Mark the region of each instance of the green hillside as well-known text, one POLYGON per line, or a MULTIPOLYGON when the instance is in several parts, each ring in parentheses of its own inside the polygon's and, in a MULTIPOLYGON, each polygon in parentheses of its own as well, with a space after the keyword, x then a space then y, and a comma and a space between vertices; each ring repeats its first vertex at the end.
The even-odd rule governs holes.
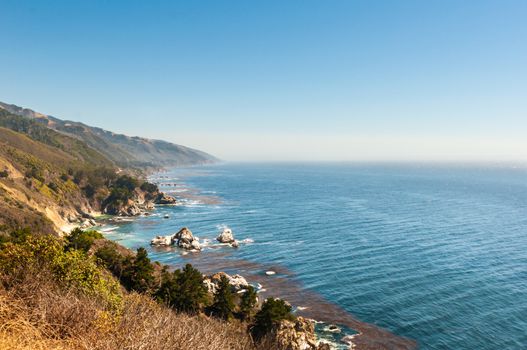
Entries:
MULTIPOLYGON (((136 167, 141 168, 148 167, 181 166, 203 164, 216 162, 217 158, 204 152, 187 147, 160 140, 155 140, 138 137, 132 137, 121 134, 117 134, 100 128, 89 126, 79 122, 64 120, 38 113, 28 109, 0 102, 0 109, 36 122, 45 128, 54 130, 77 139, 100 153, 117 165, 124 167, 136 167)), ((38 139, 44 142, 46 140, 38 139)))

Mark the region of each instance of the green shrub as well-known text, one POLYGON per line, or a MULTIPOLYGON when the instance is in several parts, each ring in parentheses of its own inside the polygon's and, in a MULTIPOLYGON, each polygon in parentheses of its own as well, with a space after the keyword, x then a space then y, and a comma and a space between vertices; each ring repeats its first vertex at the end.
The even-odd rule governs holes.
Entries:
POLYGON ((66 238, 66 249, 78 249, 83 251, 88 252, 91 247, 93 243, 96 239, 102 239, 103 235, 97 231, 91 230, 84 231, 79 228, 75 228, 66 238))
POLYGON ((0 171, 0 178, 6 178, 10 175, 9 174, 8 170, 2 170, 4 171, 0 171))
POLYGON ((52 191, 57 192, 59 191, 59 188, 57 184, 53 182, 50 182, 48 185, 48 186, 52 191))
POLYGON ((259 310, 255 316, 255 322, 251 330, 254 338, 258 340, 268 333, 283 320, 288 320, 293 321, 295 318, 292 312, 291 305, 280 299, 268 298, 263 304, 261 310, 259 310))
POLYGON ((149 193, 153 193, 158 192, 158 186, 149 182, 146 182, 146 181, 141 184, 140 189, 149 193))
POLYGON ((127 189, 130 192, 134 191, 135 188, 139 186, 139 185, 138 181, 134 178, 130 176, 126 175, 122 175, 117 179, 113 185, 114 189, 115 188, 127 189))
POLYGON ((73 249, 65 251, 61 241, 54 237, 49 235, 36 236, 23 234, 13 241, 5 243, 0 246, 0 270, 4 282, 9 281, 14 283, 29 273, 35 273, 48 272, 52 278, 63 288, 73 288, 103 301, 107 303, 109 307, 116 309, 120 307, 122 297, 118 283, 99 269, 93 258, 89 257, 82 251, 73 249))

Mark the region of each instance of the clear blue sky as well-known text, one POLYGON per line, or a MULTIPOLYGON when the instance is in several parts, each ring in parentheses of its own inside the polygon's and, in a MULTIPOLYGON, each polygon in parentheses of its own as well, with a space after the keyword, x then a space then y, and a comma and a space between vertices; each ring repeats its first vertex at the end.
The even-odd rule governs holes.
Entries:
POLYGON ((159 138, 200 148, 226 159, 306 160, 403 159, 527 159, 527 1, 428 1, 323 0, 237 1, 40 1, 0 0, 0 70, 3 82, 0 86, 0 101, 17 104, 62 118, 76 120, 126 134, 159 138))

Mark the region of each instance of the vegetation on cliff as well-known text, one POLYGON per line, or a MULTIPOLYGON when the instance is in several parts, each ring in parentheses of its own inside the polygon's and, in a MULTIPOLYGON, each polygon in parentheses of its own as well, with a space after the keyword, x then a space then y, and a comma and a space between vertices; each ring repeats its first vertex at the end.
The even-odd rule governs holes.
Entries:
POLYGON ((151 262, 146 251, 140 248, 135 254, 104 239, 95 231, 74 230, 67 238, 63 239, 49 235, 34 235, 28 229, 14 231, 2 237, 0 244, 0 321, 10 325, 0 330, 0 345, 15 349, 104 349, 108 348, 123 349, 126 342, 128 349, 161 349, 165 347, 183 349, 263 349, 278 348, 264 336, 282 320, 294 319, 290 307, 276 299, 267 299, 261 310, 256 311, 256 295, 253 290, 240 303, 232 292, 228 279, 222 278, 214 296, 209 294, 203 284, 203 275, 188 263, 183 269, 170 272, 166 268, 151 262), (253 335, 258 329, 258 338, 252 338, 250 328, 253 335), (256 312, 254 319, 249 316, 256 312))

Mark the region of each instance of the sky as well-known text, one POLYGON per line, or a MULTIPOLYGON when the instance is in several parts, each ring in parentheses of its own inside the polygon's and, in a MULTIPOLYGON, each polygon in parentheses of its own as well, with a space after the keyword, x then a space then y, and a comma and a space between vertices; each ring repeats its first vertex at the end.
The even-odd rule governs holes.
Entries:
POLYGON ((75 120, 121 133, 161 139, 204 150, 226 160, 238 161, 401 160, 480 161, 527 160, 527 1, 498 0, 450 1, 313 0, 107 1, 0 0, 0 101, 16 104, 64 119, 75 120))

